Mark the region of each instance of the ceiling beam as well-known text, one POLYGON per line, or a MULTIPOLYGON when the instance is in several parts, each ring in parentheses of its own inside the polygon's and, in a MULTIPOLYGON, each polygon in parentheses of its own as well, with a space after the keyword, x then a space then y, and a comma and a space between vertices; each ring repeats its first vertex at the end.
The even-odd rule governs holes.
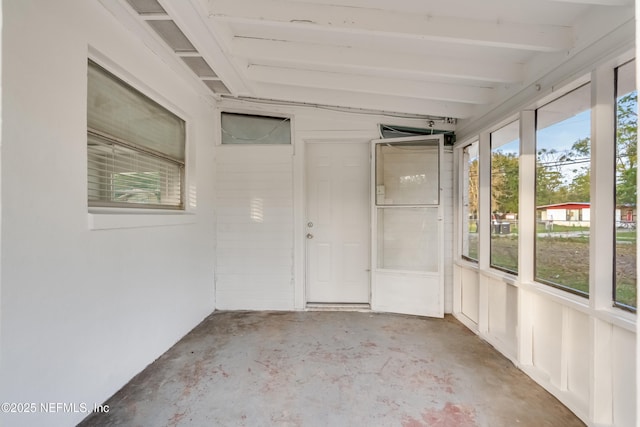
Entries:
POLYGON ((228 59, 224 51, 224 37, 220 30, 208 25, 206 9, 198 0, 184 0, 177 2, 166 0, 160 0, 161 4, 185 35, 233 94, 250 95, 250 89, 245 85, 241 70, 235 66, 233 62, 228 59))
POLYGON ((218 20, 248 24, 252 21, 267 22, 275 26, 296 26, 302 29, 316 28, 328 32, 357 33, 380 33, 390 37, 411 38, 477 46, 486 46, 546 52, 554 52, 569 49, 573 44, 572 30, 568 27, 511 23, 405 13, 372 9, 299 3, 280 0, 264 0, 257 2, 249 2, 245 0, 212 0, 209 5, 210 9, 210 16, 218 20))
POLYGON ((231 48, 235 56, 250 59, 255 63, 277 63, 290 68, 298 66, 329 71, 416 79, 435 78, 433 77, 491 83, 517 83, 523 80, 523 65, 505 61, 482 61, 444 57, 424 56, 412 54, 344 47, 239 37, 234 37, 231 48))
POLYGON ((316 104, 330 106, 374 110, 382 112, 443 116, 457 118, 469 118, 474 110, 471 104, 454 103, 421 99, 343 91, 300 87, 274 84, 256 83, 253 87, 260 98, 267 100, 275 100, 309 104, 316 104))
POLYGON ((488 104, 493 100, 494 90, 489 88, 467 86, 400 79, 391 79, 380 77, 295 69, 257 65, 250 65, 247 71, 247 76, 253 81, 291 86, 308 87, 332 90, 405 97, 474 104, 488 104))

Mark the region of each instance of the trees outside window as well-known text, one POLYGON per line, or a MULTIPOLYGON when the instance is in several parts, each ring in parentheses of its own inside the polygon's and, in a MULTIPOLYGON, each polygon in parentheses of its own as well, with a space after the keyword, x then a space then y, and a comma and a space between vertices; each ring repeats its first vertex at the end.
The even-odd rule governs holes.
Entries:
POLYGON ((478 262, 478 203, 479 197, 478 178, 479 174, 478 141, 476 141, 462 149, 463 180, 462 203, 462 213, 463 223, 462 256, 467 259, 478 262))
POLYGON ((519 121, 515 121, 491 133, 491 262, 492 267, 514 273, 518 272, 518 231, 519 185, 519 121))

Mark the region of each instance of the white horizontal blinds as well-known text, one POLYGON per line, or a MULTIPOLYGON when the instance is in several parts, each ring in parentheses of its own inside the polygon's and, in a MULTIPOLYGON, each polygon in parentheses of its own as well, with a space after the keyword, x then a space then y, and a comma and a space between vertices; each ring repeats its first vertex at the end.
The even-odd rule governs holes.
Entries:
POLYGON ((88 77, 88 198, 90 206, 111 206, 175 208, 182 208, 182 180, 184 173, 185 145, 185 122, 158 104, 89 60, 88 77))
POLYGON ((221 116, 222 138, 222 144, 291 144, 291 137, 290 118, 285 118, 273 117, 228 113, 223 112, 221 116))
POLYGON ((89 62, 88 89, 88 129, 100 131, 114 137, 167 156, 175 160, 184 162, 185 156, 185 122, 181 119, 141 93, 106 71, 94 63, 89 62))
POLYGON ((170 207, 179 208, 181 204, 181 186, 182 166, 174 162, 169 162, 159 157, 125 147, 104 138, 93 135, 88 135, 88 187, 90 204, 103 206, 134 205, 144 205, 144 207, 170 207))

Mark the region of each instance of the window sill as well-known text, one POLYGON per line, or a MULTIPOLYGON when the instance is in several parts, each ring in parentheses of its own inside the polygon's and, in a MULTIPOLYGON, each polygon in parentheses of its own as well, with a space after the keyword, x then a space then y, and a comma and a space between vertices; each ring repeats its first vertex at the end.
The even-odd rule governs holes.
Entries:
POLYGON ((140 210, 128 209, 123 210, 119 209, 99 208, 89 210, 88 217, 88 226, 90 230, 99 230, 152 227, 170 226, 179 225, 192 224, 196 222, 196 217, 194 213, 190 212, 183 212, 155 210, 152 212, 140 212, 140 210))
POLYGON ((621 309, 613 306, 595 310, 595 317, 601 320, 614 325, 618 327, 634 333, 636 332, 636 325, 637 319, 636 314, 621 309))
POLYGON ((589 298, 545 284, 533 281, 534 282, 520 282, 519 287, 524 289, 547 297, 555 302, 575 309, 582 312, 587 313, 591 312, 589 305, 589 298))
POLYGON ((636 331, 637 314, 612 306, 593 309, 589 303, 589 299, 548 285, 536 282, 521 282, 514 276, 502 271, 493 269, 487 271, 479 269, 477 265, 466 260, 457 260, 456 265, 461 268, 478 271, 482 275, 489 278, 503 281, 507 284, 533 293, 543 297, 561 305, 584 313, 592 317, 632 332, 636 331))
POLYGON ((455 264, 462 268, 466 268, 470 269, 479 270, 479 266, 477 261, 473 261, 469 259, 461 257, 459 259, 455 260, 455 264))

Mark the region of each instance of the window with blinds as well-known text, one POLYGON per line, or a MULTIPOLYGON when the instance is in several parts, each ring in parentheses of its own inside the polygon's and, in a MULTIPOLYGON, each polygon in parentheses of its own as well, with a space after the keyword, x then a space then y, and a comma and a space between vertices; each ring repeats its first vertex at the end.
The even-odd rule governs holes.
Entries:
POLYGON ((125 207, 175 209, 183 209, 183 185, 185 161, 185 122, 177 116, 95 63, 88 61, 87 143, 88 165, 88 201, 90 207, 125 207))

